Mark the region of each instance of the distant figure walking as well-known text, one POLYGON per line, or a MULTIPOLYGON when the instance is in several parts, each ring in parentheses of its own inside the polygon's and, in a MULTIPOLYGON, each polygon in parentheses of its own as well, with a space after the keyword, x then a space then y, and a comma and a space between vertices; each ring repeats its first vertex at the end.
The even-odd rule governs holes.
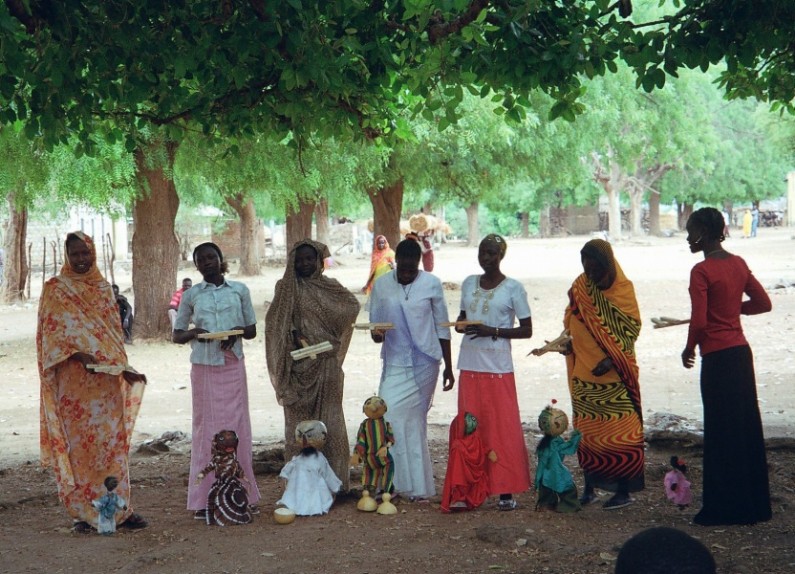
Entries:
POLYGON ((179 307, 183 294, 192 287, 192 281, 189 277, 182 280, 182 287, 173 293, 172 297, 169 304, 168 314, 171 322, 172 330, 173 332, 179 307))
POLYGON ((122 328, 124 335, 124 342, 127 344, 133 344, 132 334, 133 324, 134 318, 132 305, 129 302, 125 296, 121 295, 118 285, 114 284, 113 283, 112 288, 117 304, 119 311, 122 328))

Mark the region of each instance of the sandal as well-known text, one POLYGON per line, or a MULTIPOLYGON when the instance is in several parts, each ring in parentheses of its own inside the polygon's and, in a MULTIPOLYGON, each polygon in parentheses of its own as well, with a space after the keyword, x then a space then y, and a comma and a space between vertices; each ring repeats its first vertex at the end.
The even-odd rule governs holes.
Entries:
POLYGON ((119 528, 124 528, 132 530, 142 529, 147 527, 148 525, 147 521, 140 515, 136 513, 132 513, 125 521, 118 525, 119 528))
POLYGON ((77 521, 73 523, 72 530, 73 532, 81 534, 87 534, 95 532, 95 528, 87 522, 83 521, 77 521))
POLYGON ((628 495, 624 494, 616 494, 603 505, 603 510, 614 510, 627 507, 633 503, 633 501, 628 495))

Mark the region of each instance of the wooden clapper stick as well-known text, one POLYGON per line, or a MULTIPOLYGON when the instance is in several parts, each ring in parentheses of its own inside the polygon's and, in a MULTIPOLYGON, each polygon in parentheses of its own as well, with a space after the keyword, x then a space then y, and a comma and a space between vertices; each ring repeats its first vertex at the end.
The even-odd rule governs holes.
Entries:
POLYGON ((546 344, 542 347, 534 349, 527 355, 540 356, 548 352, 558 352, 565 351, 568 344, 571 340, 570 332, 568 330, 564 330, 557 338, 551 341, 546 341, 546 344))
POLYGON ((690 319, 677 319, 669 317, 660 317, 658 318, 652 318, 651 320, 654 325, 654 329, 684 324, 688 324, 690 321, 690 319))
POLYGON ((354 329, 363 330, 367 330, 372 331, 377 330, 382 331, 394 329, 394 324, 387 322, 380 323, 354 323, 353 326, 354 329))
POLYGON ((439 326, 444 327, 450 327, 457 328, 462 327, 464 328, 469 325, 479 325, 484 323, 478 320, 465 320, 463 321, 450 321, 441 323, 439 326))
POLYGON ((308 345, 305 341, 301 341, 303 347, 290 352, 291 357, 295 361, 301 360, 308 357, 313 360, 316 359, 318 354, 332 350, 333 346, 328 340, 314 345, 308 345))

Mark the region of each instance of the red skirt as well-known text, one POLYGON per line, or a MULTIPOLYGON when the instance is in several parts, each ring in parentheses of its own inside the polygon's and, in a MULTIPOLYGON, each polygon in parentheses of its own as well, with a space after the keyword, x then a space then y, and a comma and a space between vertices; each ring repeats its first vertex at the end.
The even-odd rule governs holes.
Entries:
POLYGON ((486 468, 489 495, 520 493, 530 488, 530 479, 529 458, 521 422, 513 373, 496 374, 468 371, 460 371, 459 380, 458 413, 472 413, 478 420, 477 431, 480 435, 484 450, 488 455, 493 450, 495 455, 487 459, 486 468))

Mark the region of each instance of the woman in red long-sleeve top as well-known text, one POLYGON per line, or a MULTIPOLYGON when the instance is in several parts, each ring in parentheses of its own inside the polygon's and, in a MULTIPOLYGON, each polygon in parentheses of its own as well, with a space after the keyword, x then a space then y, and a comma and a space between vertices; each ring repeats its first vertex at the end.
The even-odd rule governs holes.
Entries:
POLYGON ((691 272, 689 289, 692 308, 687 344, 682 354, 683 366, 691 369, 695 363, 695 347, 699 346, 702 359, 700 379, 704 418, 703 492, 701 510, 694 518, 694 523, 704 525, 750 524, 771 519, 771 512, 767 465, 761 418, 758 405, 752 352, 742 330, 739 316, 769 312, 772 307, 769 297, 743 259, 724 250, 722 246, 724 224, 722 214, 714 208, 702 208, 693 213, 687 223, 687 240, 693 253, 704 252, 704 261, 695 265, 691 272), (743 300, 744 293, 750 298, 743 300))

